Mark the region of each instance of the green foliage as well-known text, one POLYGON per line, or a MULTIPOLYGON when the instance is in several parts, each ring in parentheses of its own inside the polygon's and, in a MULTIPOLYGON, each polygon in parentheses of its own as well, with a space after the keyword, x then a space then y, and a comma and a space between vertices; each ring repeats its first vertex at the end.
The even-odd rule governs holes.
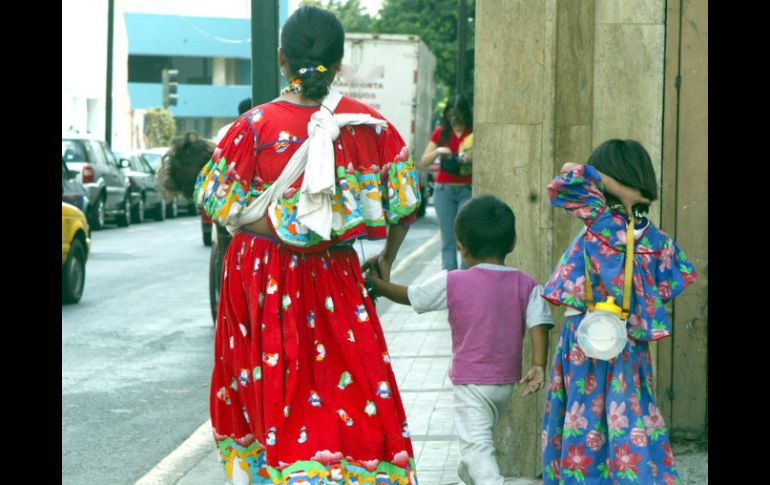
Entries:
POLYGON ((145 115, 144 132, 146 146, 151 147, 169 146, 172 139, 176 133, 176 124, 173 116, 170 111, 164 108, 157 107, 148 109, 145 115))
POLYGON ((314 6, 332 11, 341 22, 346 32, 353 33, 370 33, 372 28, 372 18, 367 14, 365 9, 361 4, 360 0, 326 0, 326 2, 319 0, 302 0, 299 6, 314 6))
MULTIPOLYGON (((458 42, 457 37, 457 17, 459 12, 457 0, 384 0, 382 8, 374 18, 367 14, 360 0, 301 0, 300 5, 310 5, 330 10, 339 18, 346 32, 418 35, 436 57, 437 106, 435 117, 440 118, 442 108, 449 96, 455 93, 458 42)), ((468 16, 465 64, 464 94, 472 104, 474 83, 474 62, 475 0, 467 0, 466 12, 468 16)))
MULTIPOLYGON (((377 33, 410 34, 420 36, 437 59, 436 77, 437 83, 453 94, 455 90, 458 42, 457 37, 457 26, 458 4, 457 0, 384 0, 383 6, 373 24, 373 31, 377 33)), ((465 65, 465 88, 463 93, 469 100, 473 100, 474 65, 475 0, 468 0, 466 12, 468 16, 465 65)), ((439 100, 448 96, 437 96, 439 100)))

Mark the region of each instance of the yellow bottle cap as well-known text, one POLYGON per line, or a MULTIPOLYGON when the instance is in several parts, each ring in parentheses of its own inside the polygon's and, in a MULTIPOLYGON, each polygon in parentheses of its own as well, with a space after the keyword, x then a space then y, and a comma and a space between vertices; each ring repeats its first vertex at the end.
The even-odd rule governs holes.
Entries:
POLYGON ((615 300, 613 296, 609 296, 605 302, 599 302, 595 304, 595 310, 601 310, 609 312, 615 314, 619 316, 622 314, 622 308, 615 304, 615 300))

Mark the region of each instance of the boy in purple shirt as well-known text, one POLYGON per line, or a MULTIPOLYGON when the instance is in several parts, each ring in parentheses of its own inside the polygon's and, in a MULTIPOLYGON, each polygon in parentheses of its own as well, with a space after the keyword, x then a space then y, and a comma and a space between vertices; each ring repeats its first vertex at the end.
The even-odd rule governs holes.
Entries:
POLYGON ((404 287, 383 280, 371 272, 369 276, 377 293, 398 303, 410 305, 419 313, 447 308, 452 340, 452 361, 449 373, 454 395, 454 422, 460 438, 460 459, 457 470, 460 478, 468 485, 490 485, 504 483, 496 460, 492 432, 510 400, 514 383, 524 384, 523 395, 543 389, 548 348, 548 332, 554 323, 547 302, 541 298, 542 288, 528 273, 504 266, 505 255, 513 251, 516 239, 514 214, 511 208, 495 197, 487 195, 471 199, 458 213, 455 223, 457 245, 469 269, 440 272, 421 284, 404 287), (533 348, 531 366, 522 379, 522 350, 525 327, 529 329, 533 348))

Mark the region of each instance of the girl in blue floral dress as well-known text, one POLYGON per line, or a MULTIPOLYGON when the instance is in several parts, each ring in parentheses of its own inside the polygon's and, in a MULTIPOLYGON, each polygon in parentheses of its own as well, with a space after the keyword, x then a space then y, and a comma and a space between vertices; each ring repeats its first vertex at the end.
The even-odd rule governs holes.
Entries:
POLYGON ((591 155, 587 165, 565 163, 560 174, 548 185, 548 194, 552 204, 583 220, 585 228, 567 248, 544 290, 543 297, 555 304, 568 306, 554 357, 541 437, 545 485, 589 484, 593 485, 638 484, 680 484, 663 419, 655 403, 652 366, 648 343, 672 335, 671 323, 664 306, 697 278, 696 272, 674 240, 644 217, 649 203, 657 198, 657 183, 648 152, 637 141, 609 140, 598 147, 591 155), (634 255, 630 314, 627 324, 628 342, 619 356, 609 361, 587 358, 577 342, 575 332, 585 315, 586 263, 590 264, 590 282, 597 301, 613 296, 618 301, 622 301, 628 215, 633 210, 637 222, 634 227, 634 255))

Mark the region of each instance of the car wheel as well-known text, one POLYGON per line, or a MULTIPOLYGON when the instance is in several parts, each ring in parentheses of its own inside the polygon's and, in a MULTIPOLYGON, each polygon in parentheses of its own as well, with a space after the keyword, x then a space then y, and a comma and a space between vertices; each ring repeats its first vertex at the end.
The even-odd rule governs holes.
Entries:
POLYGON ((167 211, 167 207, 165 199, 161 198, 161 200, 156 210, 155 214, 155 218, 157 221, 161 221, 165 220, 167 211))
POLYGON ((76 303, 81 299, 83 292, 85 280, 85 267, 86 255, 84 247, 80 240, 74 238, 67 259, 62 269, 62 299, 63 303, 76 303))
POLYGON ((98 230, 103 228, 105 224, 105 205, 104 198, 101 194, 96 200, 92 211, 91 222, 91 229, 98 230))
POLYGON ((167 214, 168 218, 174 218, 178 217, 179 210, 178 209, 178 205, 176 200, 174 200, 169 204, 167 204, 167 214))
POLYGON ((125 199, 123 204, 122 213, 118 216, 116 220, 119 227, 128 227, 131 223, 131 208, 130 199, 128 194, 125 199))
POLYGON ((145 212, 144 195, 142 194, 139 199, 135 207, 134 206, 134 211, 133 218, 136 223, 143 223, 145 219, 145 212))

